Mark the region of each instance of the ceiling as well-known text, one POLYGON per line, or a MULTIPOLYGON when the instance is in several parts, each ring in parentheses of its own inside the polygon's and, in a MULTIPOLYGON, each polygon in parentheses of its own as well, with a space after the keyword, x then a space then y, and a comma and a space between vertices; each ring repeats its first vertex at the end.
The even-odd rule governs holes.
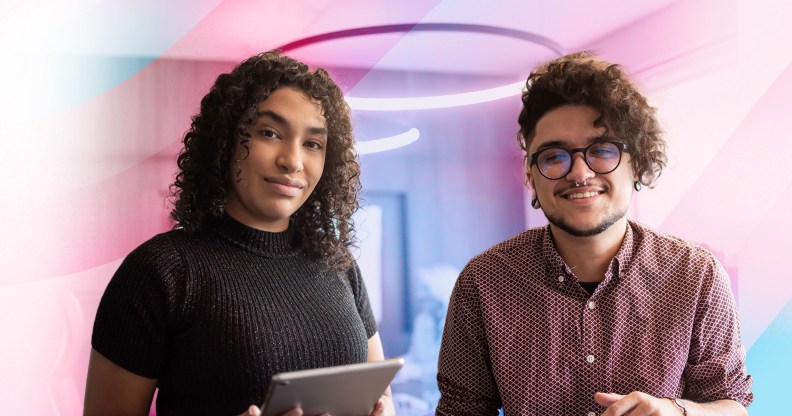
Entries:
MULTIPOLYGON (((478 25, 518 31, 543 37, 568 51, 591 45, 594 41, 655 13, 679 0, 614 0, 603 7, 601 2, 561 1, 457 1, 345 1, 315 0, 288 2, 241 0, 220 2, 183 40, 168 50, 168 55, 179 58, 235 61, 259 51, 278 47, 313 36, 364 27, 379 27, 398 24, 429 24, 438 23, 478 25), (206 39, 198 43, 192 39, 206 39)), ((557 55, 553 51, 538 44, 508 36, 474 32, 461 29, 453 32, 417 31, 354 37, 324 41, 290 51, 293 56, 318 64, 334 67, 376 68, 380 70, 431 72, 447 72, 509 76, 522 75, 538 60, 557 55)))
MULTIPOLYGON (((322 0, 278 1, 246 0, 189 0, 120 2, 105 0, 74 0, 67 5, 49 0, 35 1, 25 9, 12 9, 0 21, 4 26, 0 29, 6 49, 20 45, 14 38, 21 31, 26 34, 25 51, 49 50, 58 53, 98 56, 143 57, 237 62, 250 55, 304 39, 352 29, 371 28, 375 31, 391 25, 417 24, 414 30, 327 40, 288 51, 291 55, 311 63, 331 67, 424 72, 459 73, 515 78, 524 76, 537 61, 556 56, 557 52, 539 43, 519 38, 534 36, 556 45, 558 50, 567 51, 600 47, 603 40, 626 30, 635 30, 658 16, 672 14, 674 22, 701 3, 709 3, 711 8, 718 8, 715 0, 611 0, 606 3, 574 0, 517 0, 513 1, 443 0, 416 1, 322 0), (430 30, 436 24, 457 25, 452 31, 430 30), (488 30, 470 30, 471 25, 488 30), (40 3, 47 7, 33 7, 40 3)), ((672 30, 675 25, 666 18, 664 31, 672 30)))
POLYGON ((719 67, 734 49, 725 39, 734 39, 738 25, 736 0, 612 0, 604 3, 579 0, 408 0, 398 1, 344 0, 169 0, 118 1, 114 0, 19 0, 15 7, 7 7, 0 16, 0 52, 9 63, 3 90, 14 90, 20 99, 34 100, 31 85, 43 94, 52 90, 70 92, 69 99, 51 100, 65 109, 119 83, 155 60, 192 60, 234 63, 260 52, 314 39, 308 44, 286 50, 289 55, 313 65, 330 68, 355 97, 408 97, 462 93, 518 84, 537 63, 571 51, 592 50, 609 61, 621 63, 643 86, 652 89, 677 83, 719 67), (16 82, 24 77, 38 79, 33 85, 16 82), (449 75, 464 75, 464 82, 449 81, 449 75), (53 74, 49 67, 60 68, 53 74))

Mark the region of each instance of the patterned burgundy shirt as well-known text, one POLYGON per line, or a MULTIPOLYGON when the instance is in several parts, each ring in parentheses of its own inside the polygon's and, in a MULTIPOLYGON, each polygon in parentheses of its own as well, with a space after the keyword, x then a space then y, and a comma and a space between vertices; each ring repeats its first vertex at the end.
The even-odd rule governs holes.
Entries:
POLYGON ((530 229, 497 245, 472 259, 459 276, 451 298, 439 358, 438 383, 442 395, 435 415, 492 415, 502 406, 506 415, 600 415, 605 409, 594 401, 595 391, 625 394, 637 390, 659 397, 683 397, 700 403, 729 398, 746 406, 752 401, 751 378, 746 372, 744 349, 740 342, 738 316, 727 275, 718 261, 705 249, 630 221, 624 241, 604 278, 590 297, 556 251, 549 227, 530 229))

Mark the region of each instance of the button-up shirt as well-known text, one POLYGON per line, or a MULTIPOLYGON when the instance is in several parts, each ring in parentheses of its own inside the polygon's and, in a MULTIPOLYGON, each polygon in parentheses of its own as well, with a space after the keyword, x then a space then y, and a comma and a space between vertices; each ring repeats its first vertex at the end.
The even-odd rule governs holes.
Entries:
POLYGON ((746 406, 752 401, 751 380, 745 369, 745 353, 740 341, 738 316, 728 278, 721 264, 705 249, 633 222, 629 222, 623 243, 608 268, 603 280, 591 296, 583 289, 555 247, 549 226, 525 231, 473 258, 460 274, 453 291, 445 325, 438 370, 438 381, 441 395, 436 415, 494 415, 501 406, 507 415, 578 415, 601 414, 605 409, 594 401, 595 392, 629 393, 637 390, 659 397, 680 397, 698 402, 732 399, 746 406))

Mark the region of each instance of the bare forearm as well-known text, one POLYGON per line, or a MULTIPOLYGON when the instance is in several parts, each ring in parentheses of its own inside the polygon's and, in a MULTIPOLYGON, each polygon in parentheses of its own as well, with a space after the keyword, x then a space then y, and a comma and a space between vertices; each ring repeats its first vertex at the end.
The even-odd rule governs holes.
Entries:
POLYGON ((748 415, 747 410, 739 403, 733 400, 722 400, 706 403, 697 403, 685 400, 688 410, 688 416, 719 416, 723 415, 732 416, 743 416, 748 415))
POLYGON ((595 401, 608 409, 601 416, 620 416, 630 414, 650 415, 655 416, 681 415, 696 416, 721 415, 742 416, 747 415, 746 409, 736 401, 730 400, 721 400, 705 403, 698 403, 687 400, 681 400, 686 410, 684 410, 672 399, 652 396, 645 393, 636 391, 626 395, 621 395, 613 393, 604 393, 600 392, 595 394, 595 401))

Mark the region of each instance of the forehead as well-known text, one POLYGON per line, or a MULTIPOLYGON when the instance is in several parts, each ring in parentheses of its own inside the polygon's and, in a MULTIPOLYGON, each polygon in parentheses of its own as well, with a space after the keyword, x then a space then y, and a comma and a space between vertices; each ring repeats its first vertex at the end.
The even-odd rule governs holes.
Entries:
POLYGON ((256 105, 256 109, 261 113, 273 112, 290 122, 299 122, 325 125, 325 119, 321 102, 312 98, 300 89, 288 86, 284 86, 273 90, 267 98, 256 105))
POLYGON ((530 148, 535 149, 549 142, 572 147, 583 147, 594 139, 604 134, 606 130, 604 126, 596 127, 595 122, 600 118, 601 113, 593 107, 584 105, 565 105, 546 112, 537 122, 533 139, 530 148))

